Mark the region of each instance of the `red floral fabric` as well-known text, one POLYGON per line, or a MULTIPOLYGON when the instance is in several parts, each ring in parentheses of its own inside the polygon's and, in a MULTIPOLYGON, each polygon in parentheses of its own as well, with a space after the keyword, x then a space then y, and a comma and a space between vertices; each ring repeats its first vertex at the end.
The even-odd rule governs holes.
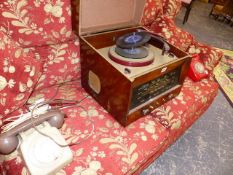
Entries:
POLYGON ((182 30, 175 26, 175 24, 173 20, 164 16, 156 18, 150 27, 146 27, 152 32, 158 34, 162 36, 170 43, 174 45, 180 49, 184 51, 186 51, 192 42, 193 38, 192 35, 187 32, 182 30))
POLYGON ((0 118, 5 118, 7 114, 8 114, 15 110, 21 106, 26 102, 28 98, 39 78, 41 74, 41 70, 42 66, 40 61, 36 59, 35 55, 29 51, 18 46, 12 41, 4 33, 0 32, 0 63, 0 118))
POLYGON ((45 88, 51 86, 55 84, 59 84, 75 79, 80 78, 80 54, 79 39, 77 38, 73 41, 69 41, 69 42, 52 45, 49 45, 41 47, 37 47, 33 48, 39 55, 40 57, 44 59, 43 74, 40 78, 36 88, 37 89, 45 88))
POLYGON ((72 36, 71 17, 71 6, 69 0, 47 0, 39 1, 17 0, 2 0, 0 3, 0 22, 1 30, 7 33, 14 40, 24 46, 32 46, 48 44, 57 43, 68 40, 72 36))
MULTIPOLYGON (((180 94, 175 98, 164 105, 156 109, 153 114, 141 118, 125 128, 118 124, 110 114, 109 114, 94 100, 82 89, 80 83, 79 40, 62 42, 70 38, 70 22, 68 0, 49 0, 38 1, 12 0, 0 2, 0 18, 4 17, 0 29, 14 38, 19 43, 25 46, 43 45, 43 46, 30 48, 33 52, 37 52, 40 59, 40 63, 44 63, 43 72, 36 90, 26 103, 32 103, 41 98, 50 99, 55 96, 55 98, 75 100, 84 100, 79 104, 86 109, 76 106, 64 110, 67 116, 64 124, 60 131, 68 143, 81 141, 91 133, 91 125, 88 121, 88 116, 90 116, 95 128, 93 133, 90 138, 80 144, 71 147, 74 157, 72 163, 65 167, 56 174, 61 175, 72 175, 79 174, 84 175, 99 174, 103 175, 124 174, 138 174, 166 149, 170 145, 204 112, 211 103, 216 95, 218 86, 213 82, 209 80, 204 80, 195 83, 188 79, 186 79, 180 94), (39 32, 26 33, 22 26, 16 26, 20 23, 15 22, 21 18, 29 24, 36 24, 36 28, 39 32), (14 19, 13 13, 19 12, 15 9, 19 9, 21 16, 14 19), (48 18, 53 19, 53 23, 42 23, 48 18), (59 23, 61 18, 66 20, 64 24, 59 23), (27 21, 29 13, 33 19, 27 21), (65 18, 60 17, 61 11, 65 18), (46 27, 41 30, 39 26, 46 27), (13 6, 13 10, 7 8, 13 6), (11 28, 8 28, 8 21, 11 28), (14 30, 10 30, 13 26, 14 30)), ((179 7, 175 5, 162 6, 160 1, 148 0, 144 13, 144 17, 142 23, 147 25, 148 29, 158 34, 163 36, 171 43, 186 51, 194 41, 191 35, 177 28, 170 17, 162 16, 163 10, 175 15, 177 12, 169 8, 175 8, 179 7)), ((8 156, 0 156, 0 174, 15 175, 24 175, 29 173, 18 150, 8 156)), ((19 114, 26 111, 22 104, 20 109, 10 116, 19 114)))
POLYGON ((212 101, 217 94, 218 84, 215 82, 208 79, 202 79, 201 81, 197 82, 194 83, 191 79, 187 78, 182 88, 182 92, 175 98, 171 100, 167 103, 160 107, 154 110, 152 115, 154 115, 159 122, 171 130, 175 130, 180 128, 180 127, 185 125, 185 123, 189 123, 188 121, 190 116, 191 116, 200 109, 204 108, 205 106, 211 104, 208 102, 212 101), (190 111, 189 114, 185 112, 190 111))
MULTIPOLYGON (((154 111, 153 115, 149 115, 141 118, 125 128, 118 124, 111 115, 110 115, 95 101, 90 97, 84 99, 87 95, 85 91, 81 88, 80 82, 76 81, 59 87, 55 86, 37 91, 30 100, 31 103, 40 98, 49 99, 55 95, 58 87, 59 90, 55 98, 61 98, 73 100, 78 100, 85 99, 79 104, 84 107, 90 116, 95 126, 94 134, 89 139, 78 145, 71 147, 74 157, 72 163, 62 169, 58 174, 66 175, 75 174, 104 174, 108 175, 121 174, 138 174, 153 160, 157 157, 197 119, 206 109, 210 105, 217 93, 218 87, 216 83, 209 80, 205 80, 195 83, 188 79, 186 79, 180 95, 154 111), (166 118, 169 122, 169 126, 163 122, 166 118)), ((88 121, 87 114, 82 108, 76 107, 72 107, 65 110, 67 117, 63 126, 60 131, 69 143, 73 141, 80 141, 88 135, 91 131, 91 127, 88 121)), ((28 171, 18 151, 2 158, 2 167, 5 173, 9 175, 21 175, 29 172, 28 171)))
POLYGON ((145 26, 147 26, 151 25, 156 18, 162 15, 163 15, 163 13, 162 0, 147 0, 145 5, 143 14, 141 24, 145 26))
POLYGON ((198 54, 204 63, 206 68, 211 72, 212 72, 214 68, 219 62, 223 56, 223 52, 216 48, 211 47, 200 43, 194 40, 191 44, 188 49, 187 48, 188 53, 193 54, 198 54))
POLYGON ((179 12, 181 8, 181 0, 163 0, 163 15, 169 18, 174 20, 177 15, 179 12))

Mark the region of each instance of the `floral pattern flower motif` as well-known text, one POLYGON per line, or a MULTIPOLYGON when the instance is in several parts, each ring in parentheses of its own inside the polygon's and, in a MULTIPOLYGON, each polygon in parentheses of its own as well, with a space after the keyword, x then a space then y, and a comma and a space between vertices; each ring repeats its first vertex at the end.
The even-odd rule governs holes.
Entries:
POLYGON ((138 157, 138 153, 136 152, 135 151, 137 147, 137 144, 135 143, 133 143, 128 146, 120 142, 119 141, 117 138, 102 138, 100 141, 101 144, 110 144, 109 146, 110 150, 115 151, 118 156, 122 157, 121 160, 123 164, 124 162, 127 166, 131 166, 136 161, 138 157))
POLYGON ((171 107, 169 106, 165 108, 166 107, 162 107, 164 106, 158 108, 154 111, 159 119, 159 120, 164 126, 169 127, 172 129, 179 129, 179 128, 181 125, 181 121, 179 119, 175 118, 173 118, 174 114, 171 110, 171 107))
POLYGON ((52 6, 52 4, 46 4, 44 7, 44 9, 46 13, 50 13, 54 16, 57 17, 61 17, 63 12, 62 9, 62 7, 58 5, 52 6))
POLYGON ((175 105, 180 105, 181 104, 186 105, 188 100, 189 100, 190 97, 186 95, 185 97, 183 92, 180 92, 180 93, 177 97, 172 99, 172 103, 175 105))
POLYGON ((89 163, 89 167, 81 171, 81 175, 98 175, 97 172, 101 167, 101 163, 98 161, 92 161, 89 163))
POLYGON ((190 54, 199 54, 200 53, 200 49, 195 47, 195 45, 190 45, 188 51, 190 54))
MULTIPOLYGON (((140 126, 140 128, 145 129, 146 132, 150 135, 151 135, 151 138, 156 141, 158 139, 157 128, 156 130, 156 125, 155 121, 153 121, 149 120, 149 121, 144 122, 146 123, 141 123, 140 126)), ((141 132, 141 133, 140 135, 137 131, 135 134, 136 137, 137 135, 137 137, 141 135, 141 139, 144 141, 148 140, 147 139, 147 136, 143 133, 145 132, 141 132)))

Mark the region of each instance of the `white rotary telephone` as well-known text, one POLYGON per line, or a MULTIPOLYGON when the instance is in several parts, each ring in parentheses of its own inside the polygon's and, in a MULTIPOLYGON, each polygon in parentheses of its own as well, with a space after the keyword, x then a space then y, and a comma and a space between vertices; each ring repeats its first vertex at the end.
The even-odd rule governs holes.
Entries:
POLYGON ((32 175, 46 175, 53 174, 68 164, 72 161, 72 153, 69 146, 60 146, 63 145, 67 145, 65 140, 57 129, 61 127, 64 121, 64 114, 57 110, 51 110, 48 112, 40 115, 40 117, 33 119, 33 121, 29 119, 16 126, 12 129, 0 135, 0 154, 9 154, 15 150, 21 141, 19 148, 21 152, 28 169, 32 175))

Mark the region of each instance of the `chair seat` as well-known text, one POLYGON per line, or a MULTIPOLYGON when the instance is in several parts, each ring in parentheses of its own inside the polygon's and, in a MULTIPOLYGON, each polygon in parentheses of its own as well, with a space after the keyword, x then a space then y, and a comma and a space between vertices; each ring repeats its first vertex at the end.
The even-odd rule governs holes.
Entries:
MULTIPOLYGON (((71 147, 74 157, 73 162, 60 171, 61 174, 119 174, 130 174, 139 171, 157 156, 161 154, 170 143, 170 141, 178 137, 178 134, 192 124, 193 120, 197 118, 198 114, 203 112, 205 107, 211 104, 217 92, 217 84, 208 80, 195 83, 188 79, 186 79, 180 95, 157 109, 154 114, 143 117, 133 123, 127 127, 123 127, 116 122, 113 117, 109 114, 94 100, 90 96, 80 103, 87 111, 95 125, 95 129, 93 135, 87 140, 75 146, 71 147), (169 129, 160 119, 169 116, 171 126, 169 129)), ((78 107, 73 107, 64 110, 67 117, 63 126, 60 130, 67 142, 75 141, 79 141, 88 136, 91 131, 90 125, 86 125, 87 119, 87 115, 83 109, 78 107)), ((4 157, 0 161, 6 174, 11 175, 19 175, 28 171, 18 151, 16 151, 10 155, 4 157)), ((58 98, 74 100, 83 99, 87 94, 81 86, 79 81, 68 83, 60 87, 56 96, 58 98)), ((50 99, 56 93, 58 86, 54 86, 34 93, 30 100, 32 102, 40 98, 50 99)))

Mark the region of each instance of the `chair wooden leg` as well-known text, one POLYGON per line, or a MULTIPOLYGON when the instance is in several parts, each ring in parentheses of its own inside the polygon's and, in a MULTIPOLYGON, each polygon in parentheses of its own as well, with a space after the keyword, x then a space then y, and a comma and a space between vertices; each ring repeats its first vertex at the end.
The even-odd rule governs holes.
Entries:
POLYGON ((183 24, 185 24, 186 20, 186 16, 187 10, 183 19, 183 24))
POLYGON ((212 16, 213 14, 213 10, 215 6, 216 5, 213 5, 211 10, 209 14, 209 16, 212 16))
POLYGON ((191 9, 191 7, 187 7, 185 15, 183 20, 183 24, 185 24, 188 20, 191 9))

